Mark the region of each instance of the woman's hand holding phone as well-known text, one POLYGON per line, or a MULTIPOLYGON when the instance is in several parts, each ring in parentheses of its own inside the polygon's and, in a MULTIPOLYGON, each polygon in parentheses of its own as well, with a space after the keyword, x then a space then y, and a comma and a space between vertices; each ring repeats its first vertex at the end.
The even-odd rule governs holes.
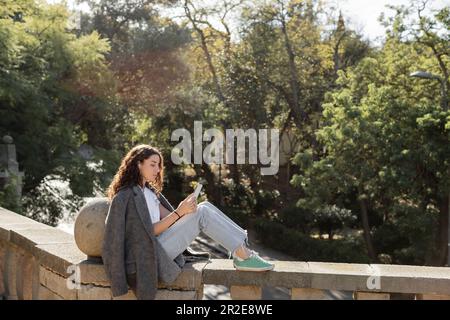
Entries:
POLYGON ((188 214, 195 212, 197 209, 197 201, 194 193, 192 193, 182 201, 180 203, 177 209, 176 208, 177 213, 181 216, 185 216, 183 215, 188 214))

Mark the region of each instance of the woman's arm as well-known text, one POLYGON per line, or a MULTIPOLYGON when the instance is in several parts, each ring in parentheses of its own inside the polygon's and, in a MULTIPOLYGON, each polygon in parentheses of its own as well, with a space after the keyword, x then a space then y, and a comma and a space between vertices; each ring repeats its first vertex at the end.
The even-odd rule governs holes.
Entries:
POLYGON ((159 204, 160 212, 160 219, 163 219, 169 215, 172 212, 167 209, 161 204, 159 204))
POLYGON ((182 216, 181 214, 177 214, 175 211, 170 213, 165 217, 158 222, 153 224, 154 232, 155 235, 157 236, 166 230, 182 216))
POLYGON ((174 223, 180 218, 186 214, 192 213, 192 212, 196 211, 197 203, 195 197, 191 194, 179 204, 178 208, 174 212, 170 212, 166 209, 161 210, 161 204, 160 207, 160 216, 163 217, 163 213, 165 216, 158 222, 153 224, 154 234, 157 236, 166 230, 174 223))

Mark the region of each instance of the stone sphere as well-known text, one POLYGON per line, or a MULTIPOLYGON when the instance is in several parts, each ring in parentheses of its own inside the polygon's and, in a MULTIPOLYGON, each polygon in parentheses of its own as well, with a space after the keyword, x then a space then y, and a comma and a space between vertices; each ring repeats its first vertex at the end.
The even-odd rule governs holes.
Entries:
POLYGON ((74 232, 75 241, 79 249, 89 257, 101 257, 102 247, 105 229, 105 223, 109 207, 109 202, 107 198, 95 198, 82 207, 75 221, 74 232))

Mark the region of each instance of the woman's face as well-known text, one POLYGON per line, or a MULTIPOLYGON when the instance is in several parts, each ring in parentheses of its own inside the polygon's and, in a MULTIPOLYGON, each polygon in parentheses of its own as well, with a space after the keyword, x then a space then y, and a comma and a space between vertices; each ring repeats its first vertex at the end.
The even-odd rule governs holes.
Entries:
POLYGON ((141 176, 144 177, 145 181, 154 182, 157 176, 160 171, 160 159, 159 155, 155 154, 139 163, 138 161, 138 164, 141 176))

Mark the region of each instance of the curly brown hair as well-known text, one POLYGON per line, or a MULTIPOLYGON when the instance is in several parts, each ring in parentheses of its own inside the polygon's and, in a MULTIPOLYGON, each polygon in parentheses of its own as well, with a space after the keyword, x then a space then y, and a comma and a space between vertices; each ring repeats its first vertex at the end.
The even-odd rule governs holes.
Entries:
POLYGON ((141 144, 134 147, 128 152, 122 160, 119 168, 107 190, 107 195, 110 200, 119 192, 119 190, 125 187, 136 185, 141 183, 141 177, 137 162, 142 162, 151 156, 156 154, 159 156, 160 160, 159 166, 160 170, 156 178, 155 184, 148 182, 155 190, 158 195, 162 191, 163 179, 163 157, 160 151, 154 147, 145 144, 141 144))

